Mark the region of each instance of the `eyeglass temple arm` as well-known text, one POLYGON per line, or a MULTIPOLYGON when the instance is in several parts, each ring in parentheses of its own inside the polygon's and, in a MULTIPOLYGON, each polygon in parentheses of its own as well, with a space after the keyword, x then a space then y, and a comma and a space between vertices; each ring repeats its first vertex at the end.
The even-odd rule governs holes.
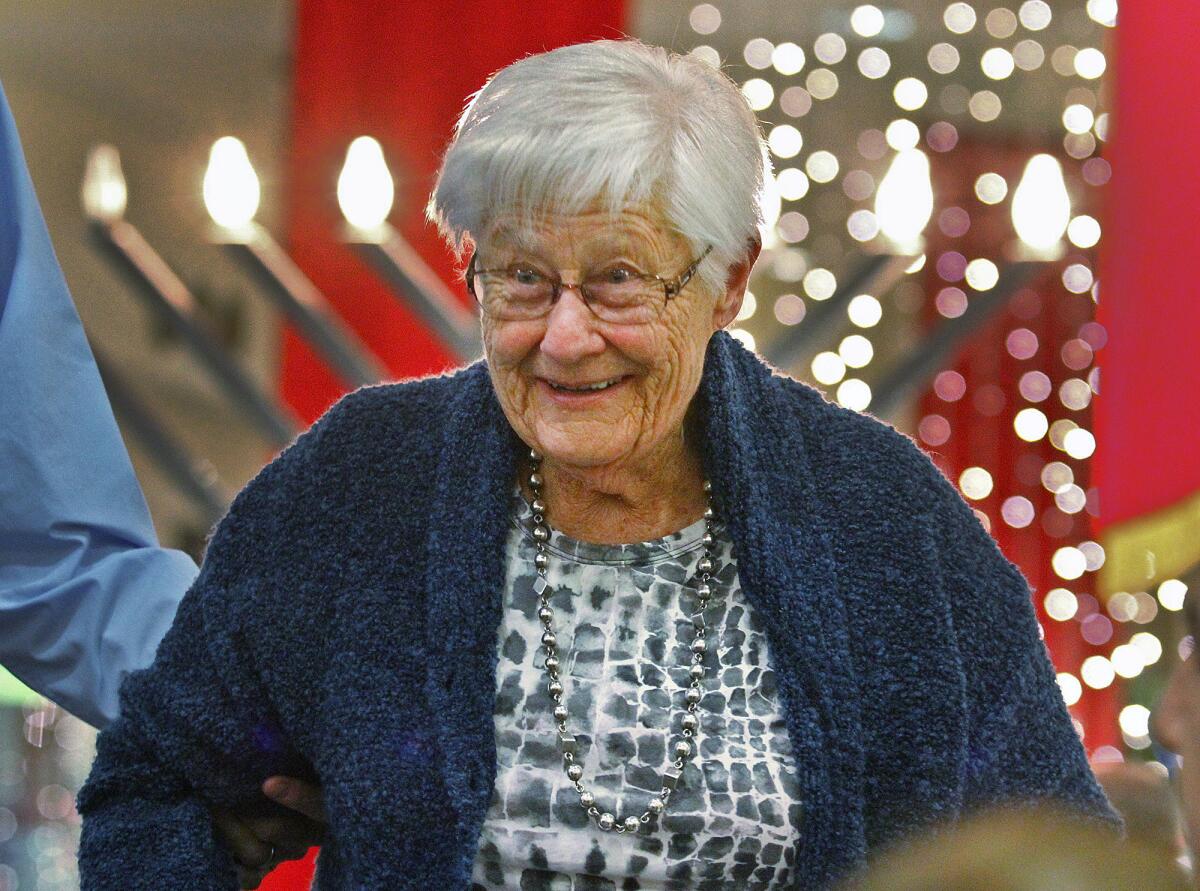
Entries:
POLYGON ((699 265, 703 260, 713 249, 713 245, 708 245, 705 249, 680 275, 674 282, 665 282, 666 288, 666 296, 669 298, 676 296, 694 275, 697 270, 699 265))

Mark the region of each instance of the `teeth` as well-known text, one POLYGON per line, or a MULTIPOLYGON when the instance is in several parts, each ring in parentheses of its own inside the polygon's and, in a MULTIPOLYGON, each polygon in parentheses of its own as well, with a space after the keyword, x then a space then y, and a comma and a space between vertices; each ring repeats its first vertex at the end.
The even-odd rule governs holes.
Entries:
POLYGON ((582 387, 569 387, 553 383, 550 384, 555 389, 568 392, 587 392, 605 389, 620 381, 620 377, 606 381, 604 381, 582 387))

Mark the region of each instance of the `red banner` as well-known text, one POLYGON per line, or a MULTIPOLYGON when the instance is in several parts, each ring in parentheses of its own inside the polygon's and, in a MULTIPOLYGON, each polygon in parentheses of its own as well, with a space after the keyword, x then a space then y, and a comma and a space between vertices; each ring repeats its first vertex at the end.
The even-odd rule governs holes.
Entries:
POLYGON ((1108 591, 1141 589, 1200 564, 1200 426, 1195 417, 1200 404, 1200 311, 1195 265, 1200 253, 1200 176, 1200 114, 1194 93, 1200 78, 1200 4, 1191 2, 1123 3, 1116 35, 1115 122, 1107 153, 1114 167, 1105 222, 1099 317, 1111 335, 1102 357, 1101 395, 1096 402, 1097 447, 1094 472, 1102 495, 1101 525, 1107 554, 1104 578, 1108 591))

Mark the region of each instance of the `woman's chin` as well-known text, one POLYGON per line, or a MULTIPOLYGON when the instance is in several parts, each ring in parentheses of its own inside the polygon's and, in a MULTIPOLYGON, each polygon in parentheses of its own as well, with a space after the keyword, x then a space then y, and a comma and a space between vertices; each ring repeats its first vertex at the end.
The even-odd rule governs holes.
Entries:
POLYGON ((611 425, 598 425, 595 431, 577 430, 565 435, 562 431, 539 431, 538 440, 542 457, 563 465, 579 468, 594 468, 611 464, 619 459, 627 451, 622 449, 620 441, 613 438, 611 425))

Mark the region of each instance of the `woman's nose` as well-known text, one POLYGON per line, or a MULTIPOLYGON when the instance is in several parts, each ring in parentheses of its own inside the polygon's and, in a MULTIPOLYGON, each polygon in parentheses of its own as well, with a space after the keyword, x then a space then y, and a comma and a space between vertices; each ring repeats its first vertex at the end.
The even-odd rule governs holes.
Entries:
POLYGON ((596 318, 584 300, 578 286, 564 285, 546 320, 546 328, 539 348, 548 357, 558 362, 571 363, 590 355, 604 351, 605 340, 596 328, 596 318))

